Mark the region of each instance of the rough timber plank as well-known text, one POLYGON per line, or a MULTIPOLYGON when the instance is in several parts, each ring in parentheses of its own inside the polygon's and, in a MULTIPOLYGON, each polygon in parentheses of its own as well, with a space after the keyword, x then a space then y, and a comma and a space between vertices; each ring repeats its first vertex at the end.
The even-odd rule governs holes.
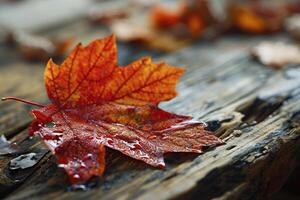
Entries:
MULTIPOLYGON (((43 71, 42 67, 37 64, 26 64, 18 62, 20 63, 6 64, 1 66, 0 69, 1 78, 0 81, 0 97, 9 96, 18 96, 22 98, 28 99, 32 99, 34 101, 40 101, 42 98, 45 102, 45 92, 43 91, 44 85, 40 83, 42 83, 42 76, 43 71)), ((14 134, 19 130, 23 129, 29 124, 31 120, 29 117, 28 113, 31 107, 26 105, 14 102, 0 102, 0 135, 5 134, 6 136, 10 136, 14 134)))
MULTIPOLYGON (((216 130, 216 134, 227 139, 227 144, 211 150, 203 155, 185 154, 172 154, 167 157, 167 170, 159 170, 149 167, 142 163, 126 157, 114 151, 111 152, 107 159, 109 163, 104 177, 92 180, 91 185, 98 183, 88 191, 77 191, 67 192, 69 186, 67 178, 63 170, 57 168, 54 157, 47 153, 35 167, 33 172, 17 183, 10 179, 5 172, 5 164, 0 165, 0 173, 7 181, 1 183, 0 187, 4 186, 14 192, 8 194, 7 199, 81 199, 85 198, 92 199, 183 199, 194 198, 209 199, 213 198, 226 199, 243 199, 264 198, 266 193, 271 194, 279 188, 293 168, 300 162, 299 154, 300 144, 299 130, 300 108, 300 67, 291 68, 284 71, 273 71, 260 65, 249 58, 246 51, 247 47, 254 45, 259 39, 244 38, 241 40, 226 38, 211 46, 201 44, 191 49, 187 49, 177 54, 162 58, 173 64, 187 67, 187 72, 181 81, 178 88, 180 94, 174 101, 163 103, 161 107, 174 112, 191 115, 207 122, 210 129, 216 130)), ((5 85, 13 84, 20 87, 26 83, 41 84, 42 80, 38 78, 43 74, 36 70, 40 75, 32 77, 29 66, 25 66, 22 72, 23 77, 28 77, 25 82, 21 79, 11 80, 7 78, 5 85)), ((24 140, 29 152, 33 147, 42 148, 41 142, 35 143, 25 136, 26 130, 11 139, 21 144, 24 140)), ((5 115, 1 115, 0 120, 8 113, 20 114, 26 112, 16 109, 16 103, 13 107, 6 103, 1 109, 6 109, 5 115)), ((35 90, 29 90, 28 98, 44 99, 42 87, 35 90)), ((11 72, 4 66, 1 70, 1 75, 8 76, 11 72)), ((23 121, 24 117, 16 119, 15 123, 27 125, 23 121)), ((6 95, 10 92, 3 87, 0 93, 6 95)), ((22 96, 22 88, 12 94, 22 96)), ((11 159, 6 157, 6 163, 11 159)))

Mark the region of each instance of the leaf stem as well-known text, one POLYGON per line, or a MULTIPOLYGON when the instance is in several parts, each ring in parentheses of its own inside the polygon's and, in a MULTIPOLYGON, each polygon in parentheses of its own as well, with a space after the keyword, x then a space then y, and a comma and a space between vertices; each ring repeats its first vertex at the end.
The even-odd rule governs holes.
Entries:
POLYGON ((4 97, 0 99, 3 101, 9 100, 13 100, 18 101, 31 105, 40 107, 44 107, 46 106, 38 103, 37 103, 25 100, 15 97, 4 97))

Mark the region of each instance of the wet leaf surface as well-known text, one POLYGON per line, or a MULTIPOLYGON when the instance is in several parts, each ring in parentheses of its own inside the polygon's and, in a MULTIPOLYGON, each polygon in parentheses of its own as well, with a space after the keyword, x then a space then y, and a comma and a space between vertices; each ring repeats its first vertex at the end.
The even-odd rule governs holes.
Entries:
POLYGON ((124 67, 118 67, 117 62, 116 46, 114 35, 100 40, 95 40, 84 48, 80 43, 60 66, 49 60, 45 72, 45 82, 48 95, 52 103, 44 107, 32 111, 35 119, 30 127, 30 133, 41 136, 47 146, 57 158, 59 165, 66 170, 72 183, 78 183, 85 182, 93 176, 100 176, 105 170, 105 146, 119 151, 126 155, 145 162, 155 167, 165 168, 163 154, 169 152, 187 152, 200 153, 208 147, 217 145, 223 142, 206 129, 204 124, 196 121, 192 121, 192 117, 173 114, 162 110, 157 107, 158 103, 174 98, 177 94, 175 88, 177 81, 183 73, 183 69, 173 67, 163 63, 154 64, 149 57, 140 59, 124 67))

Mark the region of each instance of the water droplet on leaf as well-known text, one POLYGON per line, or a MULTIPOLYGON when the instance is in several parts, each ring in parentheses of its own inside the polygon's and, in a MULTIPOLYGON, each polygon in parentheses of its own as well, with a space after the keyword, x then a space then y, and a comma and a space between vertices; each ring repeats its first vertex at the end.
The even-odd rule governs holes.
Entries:
POLYGON ((156 135, 152 135, 147 138, 149 139, 156 139, 158 137, 156 135))

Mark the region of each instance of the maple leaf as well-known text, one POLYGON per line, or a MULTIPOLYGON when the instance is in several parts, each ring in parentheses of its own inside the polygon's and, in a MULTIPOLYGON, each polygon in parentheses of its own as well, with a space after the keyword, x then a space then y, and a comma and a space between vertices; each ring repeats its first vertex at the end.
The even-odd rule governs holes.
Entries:
POLYGON ((163 168, 165 166, 163 154, 169 152, 190 152, 201 153, 204 147, 220 144, 223 142, 205 129, 205 124, 198 122, 193 122, 191 117, 178 115, 161 110, 156 106, 159 102, 171 99, 176 96, 175 84, 183 73, 183 69, 172 67, 164 63, 154 64, 150 58, 142 58, 125 67, 118 67, 116 57, 116 45, 114 35, 100 40, 95 40, 84 48, 80 43, 59 67, 50 59, 45 70, 45 83, 48 95, 52 103, 46 106, 39 106, 42 108, 31 110, 35 118, 30 127, 30 133, 39 135, 55 156, 60 166, 64 168, 68 174, 72 183, 78 183, 86 181, 93 176, 101 176, 105 168, 105 146, 119 151, 126 155, 154 166, 163 168))
POLYGON ((50 59, 46 67, 45 74, 45 82, 49 98, 56 104, 64 104, 64 107, 72 107, 76 106, 96 104, 107 101, 113 101, 119 103, 140 105, 144 105, 150 103, 156 104, 162 101, 168 100, 176 96, 175 86, 178 79, 183 73, 184 69, 174 68, 164 63, 153 64, 150 57, 143 58, 123 68, 117 67, 117 53, 115 40, 114 36, 103 39, 94 41, 84 48, 79 44, 65 61, 59 67, 50 59))

